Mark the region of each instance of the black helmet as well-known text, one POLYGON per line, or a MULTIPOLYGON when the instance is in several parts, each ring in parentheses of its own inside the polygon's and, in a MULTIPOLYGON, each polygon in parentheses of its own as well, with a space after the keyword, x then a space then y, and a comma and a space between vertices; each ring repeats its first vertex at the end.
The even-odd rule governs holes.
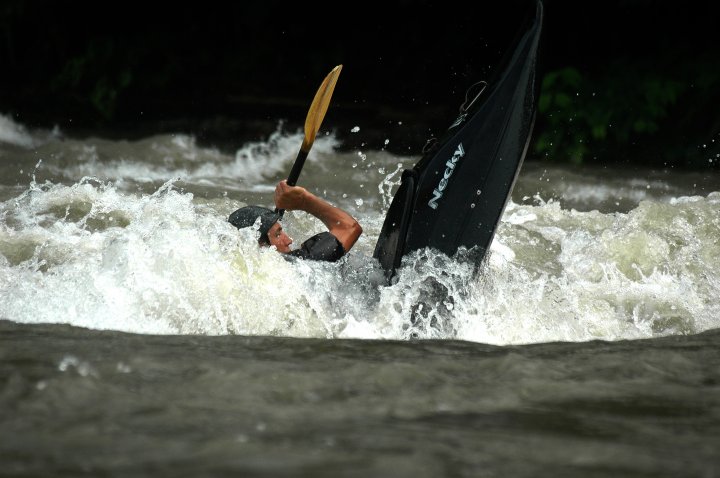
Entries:
POLYGON ((279 214, 267 208, 259 206, 245 206, 233 212, 229 217, 229 222, 234 226, 240 229, 252 226, 256 223, 257 219, 260 218, 260 237, 259 242, 264 243, 270 243, 267 234, 270 229, 280 218, 279 214))

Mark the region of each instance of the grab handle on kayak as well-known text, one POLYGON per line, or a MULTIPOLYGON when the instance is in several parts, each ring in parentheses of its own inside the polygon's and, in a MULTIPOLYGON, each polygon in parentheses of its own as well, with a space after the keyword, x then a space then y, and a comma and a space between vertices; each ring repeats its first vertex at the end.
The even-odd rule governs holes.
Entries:
POLYGON ((488 85, 487 81, 482 80, 470 86, 466 92, 465 101, 460 107, 460 113, 464 113, 468 111, 485 90, 488 85), (468 102, 469 96, 472 89, 478 86, 480 84, 480 91, 473 97, 472 101, 468 102))

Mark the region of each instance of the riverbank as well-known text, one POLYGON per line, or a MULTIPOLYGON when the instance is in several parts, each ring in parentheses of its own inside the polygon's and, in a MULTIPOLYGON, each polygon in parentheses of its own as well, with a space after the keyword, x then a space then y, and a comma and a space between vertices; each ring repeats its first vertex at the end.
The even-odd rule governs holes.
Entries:
MULTIPOLYGON (((532 0, 496 3, 478 17, 458 19, 454 8, 440 9, 430 1, 414 2, 411 8, 402 2, 384 3, 381 16, 372 8, 354 9, 351 23, 345 18, 330 18, 318 24, 315 11, 296 5, 247 4, 212 7, 144 5, 142 9, 121 8, 109 16, 87 1, 64 5, 41 0, 7 1, 0 18, 5 34, 0 44, 0 62, 8 73, 0 78, 0 113, 30 127, 58 127, 67 134, 124 137, 182 131, 195 135, 199 141, 231 147, 272 134, 281 119, 291 128, 301 124, 318 83, 334 65, 345 65, 324 124, 344 137, 347 148, 382 147, 399 154, 419 152, 430 137, 439 135, 454 118, 467 90, 476 82, 489 79, 500 57, 508 50, 524 16, 535 8, 532 0)), ((720 37, 714 34, 719 5, 708 1, 695 2, 692 9, 620 1, 594 6, 547 0, 539 70, 543 84, 535 135, 529 154, 559 164, 637 163, 651 166, 717 170, 720 162, 720 77, 716 60, 720 37), (607 36, 608 25, 613 24, 613 35, 607 36)))

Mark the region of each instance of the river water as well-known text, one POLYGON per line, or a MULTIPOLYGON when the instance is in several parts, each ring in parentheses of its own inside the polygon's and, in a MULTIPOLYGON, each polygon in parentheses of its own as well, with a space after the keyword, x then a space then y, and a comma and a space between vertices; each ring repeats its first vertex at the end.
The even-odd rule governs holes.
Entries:
MULTIPOLYGON (((365 230, 354 249, 340 263, 287 262, 275 250, 258 248, 252 230, 238 231, 226 222, 230 212, 247 203, 272 207, 273 186, 288 173, 303 137, 279 124, 276 132, 232 151, 198 143, 192 135, 176 133, 129 140, 68 136, 59 130, 33 130, 7 116, 0 116, 0 463, 6 476, 397 476, 720 476, 720 176, 709 161, 708 171, 646 170, 616 166, 575 168, 527 159, 486 260, 479 271, 461 259, 421 250, 405 258, 394 283, 387 285, 371 253, 402 171, 420 159, 383 150, 347 149, 333 132, 318 136, 298 183, 356 216, 365 230)), ((297 244, 323 228, 318 221, 301 213, 287 212, 283 224, 297 244)))

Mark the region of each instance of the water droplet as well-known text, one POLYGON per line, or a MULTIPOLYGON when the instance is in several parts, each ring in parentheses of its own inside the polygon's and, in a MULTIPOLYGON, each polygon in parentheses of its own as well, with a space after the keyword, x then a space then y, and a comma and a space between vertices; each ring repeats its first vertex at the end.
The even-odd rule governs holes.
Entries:
POLYGON ((345 193, 341 196, 344 198, 347 198, 348 195, 345 193))
POLYGON ((360 127, 359 126, 355 126, 350 130, 352 133, 356 133, 360 131, 360 127))
POLYGON ((475 208, 475 203, 471 203, 470 206, 471 208, 475 208))
POLYGON ((477 190, 476 194, 479 195, 481 195, 481 190, 477 190))
POLYGON ((358 206, 362 206, 363 204, 363 200, 359 198, 355 200, 355 204, 358 206))

